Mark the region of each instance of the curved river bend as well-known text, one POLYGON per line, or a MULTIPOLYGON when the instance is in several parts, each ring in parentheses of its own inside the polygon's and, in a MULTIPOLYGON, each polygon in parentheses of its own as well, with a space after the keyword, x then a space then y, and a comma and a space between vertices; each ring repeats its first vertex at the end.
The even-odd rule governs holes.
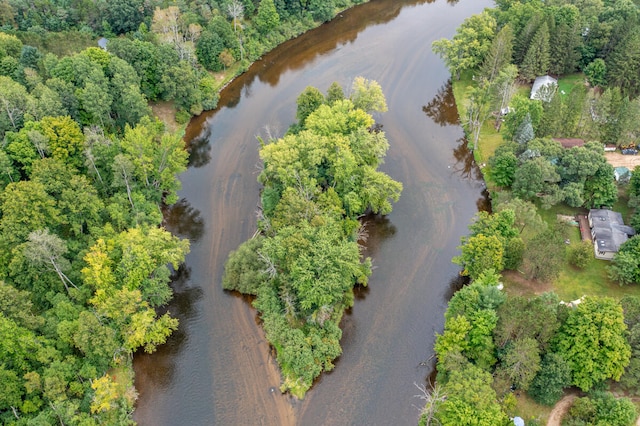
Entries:
POLYGON ((483 203, 481 179, 466 149, 449 86, 447 69, 429 47, 434 39, 453 36, 456 27, 468 16, 492 5, 490 0, 434 1, 375 0, 345 12, 333 21, 274 50, 224 90, 218 110, 192 121, 187 137, 191 142, 191 166, 182 176, 181 201, 165 214, 168 229, 192 240, 192 250, 174 283, 175 297, 169 309, 180 321, 180 329, 153 355, 138 354, 135 358, 136 383, 140 396, 134 418, 142 425, 369 425, 416 424, 420 403, 414 383, 424 383, 432 368, 431 358, 435 331, 442 329, 444 311, 459 269, 450 261, 471 217, 483 203), (382 170, 404 184, 404 192, 389 217, 370 219, 367 255, 373 257, 376 268, 367 289, 359 289, 354 309, 343 319, 343 352, 333 372, 322 376, 302 402, 278 393, 279 375, 253 309, 246 299, 222 291, 220 283, 227 254, 255 232, 255 212, 259 197, 256 134, 281 136, 294 119, 296 97, 309 84, 325 91, 334 80, 346 87, 358 74, 379 81, 386 95, 390 111, 375 118, 383 125, 391 146, 382 170))

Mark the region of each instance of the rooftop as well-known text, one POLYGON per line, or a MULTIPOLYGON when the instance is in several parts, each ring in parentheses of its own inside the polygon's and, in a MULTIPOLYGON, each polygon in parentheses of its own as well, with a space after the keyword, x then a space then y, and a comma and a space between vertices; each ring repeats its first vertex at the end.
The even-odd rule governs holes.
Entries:
POLYGON ((594 236, 594 240, 597 244, 598 250, 602 252, 617 252, 622 244, 631 236, 635 234, 634 228, 624 225, 623 219, 621 213, 606 209, 591 209, 589 215, 594 236))

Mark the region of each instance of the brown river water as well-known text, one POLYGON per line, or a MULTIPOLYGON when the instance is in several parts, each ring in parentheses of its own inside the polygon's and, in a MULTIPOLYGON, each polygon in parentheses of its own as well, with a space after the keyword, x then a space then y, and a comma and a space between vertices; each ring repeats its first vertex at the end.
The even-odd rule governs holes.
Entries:
POLYGON ((136 385, 140 394, 134 417, 142 426, 176 425, 416 425, 421 404, 414 383, 424 384, 432 371, 434 333, 442 330, 445 306, 457 285, 459 268, 450 262, 473 214, 485 205, 482 180, 463 139, 445 66, 429 49, 433 40, 452 36, 463 19, 492 5, 491 0, 429 1, 375 0, 345 12, 331 22, 275 49, 224 90, 217 110, 194 119, 187 132, 191 152, 190 167, 181 177, 180 202, 165 212, 166 226, 173 232, 192 241, 191 251, 173 284, 175 296, 168 310, 181 321, 179 330, 156 353, 135 355, 136 385), (405 185, 403 194, 388 217, 368 218, 367 256, 373 257, 375 268, 367 289, 358 289, 355 305, 343 319, 343 353, 332 372, 321 377, 301 402, 279 392, 279 372, 249 299, 222 291, 220 283, 227 254, 254 233, 256 226, 255 210, 259 200, 257 135, 281 136, 294 119, 296 96, 310 84, 324 91, 335 80, 347 88, 354 77, 361 75, 379 81, 386 95, 389 111, 375 117, 385 130, 391 146, 382 170, 405 185))

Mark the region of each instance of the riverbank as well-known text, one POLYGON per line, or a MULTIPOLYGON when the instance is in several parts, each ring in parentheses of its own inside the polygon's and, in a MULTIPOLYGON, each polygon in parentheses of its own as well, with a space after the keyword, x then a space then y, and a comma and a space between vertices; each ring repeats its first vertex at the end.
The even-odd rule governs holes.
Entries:
MULTIPOLYGON (((542 281, 528 278, 518 270, 504 272, 502 278, 507 295, 511 297, 515 295, 524 297, 531 300, 545 292, 552 292, 558 295, 560 300, 576 300, 586 296, 614 298, 618 301, 626 296, 640 296, 639 288, 632 286, 622 287, 609 278, 607 268, 608 262, 596 259, 591 256, 584 267, 579 268, 569 263, 570 246, 580 242, 580 235, 577 228, 571 228, 567 237, 567 246, 561 254, 562 259, 558 276, 542 281)), ((550 425, 559 424, 561 418, 568 410, 576 388, 568 388, 563 399, 554 408, 535 403, 525 392, 516 392, 514 405, 509 412, 504 402, 502 403, 510 416, 515 415, 550 425)), ((505 142, 501 134, 495 127, 495 119, 491 118, 483 125, 478 142, 474 148, 474 157, 481 166, 486 184, 495 198, 505 199, 500 193, 501 189, 496 186, 486 174, 487 169, 483 167, 501 144, 505 142)), ((461 79, 453 82, 453 90, 456 104, 459 109, 460 122, 464 121, 469 94, 474 85, 471 75, 467 73, 462 75, 461 79)), ((549 227, 555 226, 559 214, 572 216, 586 209, 568 207, 564 202, 543 210, 538 201, 535 211, 549 227)), ((630 213, 626 203, 626 189, 618 187, 622 199, 614 204, 613 210, 622 212, 626 220, 630 213)), ((615 161, 625 160, 622 155, 614 156, 609 155, 606 161, 615 166, 615 161)), ((529 87, 522 87, 520 91, 528 91, 529 87)), ((635 161, 629 161, 630 166, 635 166, 635 161)))
MULTIPOLYGON (((355 7, 360 6, 369 2, 369 0, 360 0, 356 3, 350 4, 348 7, 337 10, 329 21, 319 21, 303 19, 298 22, 303 25, 298 27, 294 26, 292 32, 287 33, 284 37, 273 37, 278 41, 274 44, 267 44, 265 49, 258 52, 253 61, 245 59, 237 61, 219 72, 208 72, 213 78, 214 84, 212 88, 218 97, 225 88, 237 78, 242 75, 265 55, 271 52, 278 47, 287 42, 295 39, 310 31, 328 23, 341 16, 343 12, 355 7)), ((165 123, 168 128, 176 130, 182 126, 187 125, 193 119, 202 114, 197 114, 191 115, 190 119, 183 123, 176 118, 178 111, 172 100, 163 102, 150 102, 149 104, 154 115, 165 123)), ((217 101, 212 110, 217 109, 217 101)), ((350 0, 346 3, 353 3, 350 0)))

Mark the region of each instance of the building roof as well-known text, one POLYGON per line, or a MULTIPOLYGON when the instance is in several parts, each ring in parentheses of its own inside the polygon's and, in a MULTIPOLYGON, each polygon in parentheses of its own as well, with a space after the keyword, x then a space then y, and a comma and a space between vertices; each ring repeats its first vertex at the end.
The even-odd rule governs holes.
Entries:
POLYGON ((103 49, 106 50, 107 50, 108 39, 107 39, 103 37, 97 41, 98 46, 103 49))
POLYGON ((614 176, 617 182, 618 181, 628 181, 630 178, 631 173, 628 167, 620 166, 614 168, 614 176))
POLYGON ((530 97, 532 99, 537 99, 549 101, 551 99, 541 99, 538 93, 543 86, 556 85, 557 87, 558 80, 548 75, 545 76, 541 76, 536 78, 533 84, 530 97))
POLYGON ((583 139, 571 138, 553 138, 553 140, 559 142, 562 146, 564 148, 570 148, 578 146, 582 146, 586 143, 583 139))
POLYGON ((624 224, 621 213, 606 209, 591 209, 589 214, 591 221, 592 229, 594 233, 594 239, 600 252, 617 252, 622 244, 627 241, 629 236, 635 235, 634 229, 624 224))

